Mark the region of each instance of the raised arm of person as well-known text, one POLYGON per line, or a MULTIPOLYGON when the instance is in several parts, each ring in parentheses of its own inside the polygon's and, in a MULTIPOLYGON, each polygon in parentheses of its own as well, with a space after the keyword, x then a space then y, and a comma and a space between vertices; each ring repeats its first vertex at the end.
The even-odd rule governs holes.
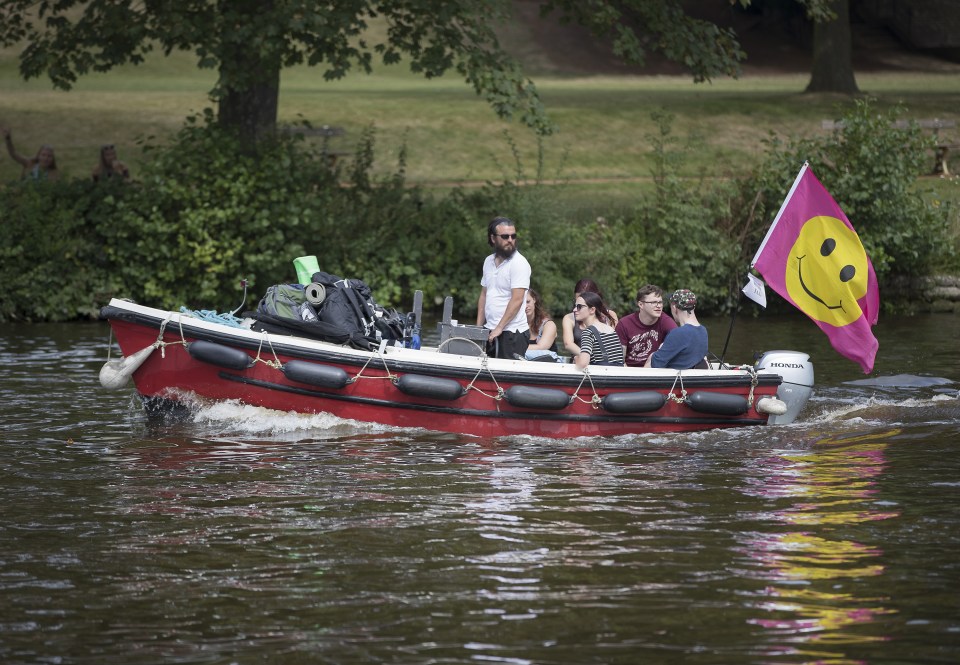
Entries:
POLYGON ((3 131, 5 145, 10 157, 20 164, 24 168, 29 168, 31 164, 30 160, 20 155, 15 151, 12 140, 11 130, 8 128, 3 128, 2 133, 3 131))

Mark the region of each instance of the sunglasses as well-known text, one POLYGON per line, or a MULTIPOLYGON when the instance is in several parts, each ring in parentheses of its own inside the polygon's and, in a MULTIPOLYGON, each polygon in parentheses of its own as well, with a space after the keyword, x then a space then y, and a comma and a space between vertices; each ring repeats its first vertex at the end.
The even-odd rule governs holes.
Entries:
POLYGON ((578 303, 573 305, 573 311, 580 311, 580 309, 587 307, 587 305, 578 303))
POLYGON ((496 234, 500 238, 503 240, 516 239, 517 239, 517 233, 509 234, 503 233, 505 234, 496 234))

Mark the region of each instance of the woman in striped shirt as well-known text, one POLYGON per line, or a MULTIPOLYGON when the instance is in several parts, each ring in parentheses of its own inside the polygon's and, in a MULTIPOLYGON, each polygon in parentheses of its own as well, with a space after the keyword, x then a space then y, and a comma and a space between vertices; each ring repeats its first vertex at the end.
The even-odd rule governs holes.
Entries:
POLYGON ((590 365, 601 365, 624 366, 624 349, 613 327, 602 322, 609 319, 609 315, 600 296, 592 292, 585 292, 577 296, 573 311, 577 324, 581 324, 583 328, 579 352, 574 359, 578 368, 583 369, 590 365))

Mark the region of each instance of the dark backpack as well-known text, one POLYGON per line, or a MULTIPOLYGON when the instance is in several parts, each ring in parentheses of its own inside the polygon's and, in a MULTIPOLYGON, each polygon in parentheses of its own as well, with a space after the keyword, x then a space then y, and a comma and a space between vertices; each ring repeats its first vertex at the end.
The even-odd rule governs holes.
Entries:
POLYGON ((362 335, 357 333, 354 329, 319 320, 315 317, 311 320, 305 320, 300 308, 306 304, 305 286, 298 284, 279 284, 268 287, 255 312, 245 314, 257 320, 252 329, 256 331, 265 331, 278 334, 296 335, 341 344, 348 343, 356 348, 370 349, 370 342, 362 335))
POLYGON ((317 308, 318 320, 353 331, 373 344, 378 344, 382 339, 391 342, 404 339, 404 318, 394 309, 384 307, 373 301, 371 288, 360 279, 346 279, 322 271, 313 274, 312 281, 322 285, 326 291, 324 300, 317 308))
POLYGON ((312 277, 313 282, 321 284, 325 291, 324 301, 315 306, 307 302, 305 287, 300 284, 282 284, 270 286, 252 316, 257 322, 252 329, 284 334, 294 334, 341 344, 348 343, 354 347, 369 350, 384 340, 391 342, 404 339, 404 319, 395 309, 382 307, 373 301, 370 287, 361 280, 344 278, 324 272, 317 272, 312 277), (306 321, 300 307, 309 308, 306 316, 315 315, 314 319, 306 321))

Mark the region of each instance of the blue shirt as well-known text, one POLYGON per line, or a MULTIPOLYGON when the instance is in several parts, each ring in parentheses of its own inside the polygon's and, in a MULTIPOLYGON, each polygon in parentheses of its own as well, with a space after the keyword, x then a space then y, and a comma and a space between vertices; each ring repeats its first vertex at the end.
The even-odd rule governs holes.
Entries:
POLYGON ((651 357, 651 368, 688 369, 692 368, 706 356, 708 349, 708 334, 704 325, 681 325, 667 334, 661 346, 651 357))

